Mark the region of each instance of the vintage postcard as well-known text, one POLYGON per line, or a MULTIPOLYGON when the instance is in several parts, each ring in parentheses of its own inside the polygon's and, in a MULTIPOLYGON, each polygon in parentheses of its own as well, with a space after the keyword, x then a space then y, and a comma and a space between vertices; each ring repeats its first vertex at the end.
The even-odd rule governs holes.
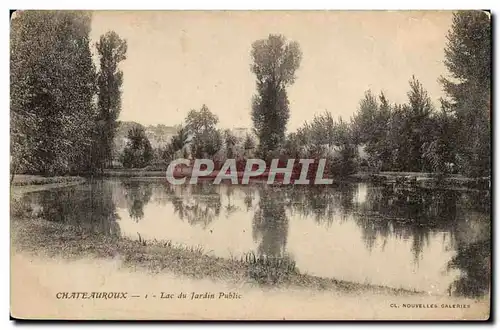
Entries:
POLYGON ((11 316, 16 319, 70 320, 486 320, 490 318, 492 228, 491 223, 491 13, 486 11, 57 11, 26 10, 13 12, 10 21, 10 158, 11 316))

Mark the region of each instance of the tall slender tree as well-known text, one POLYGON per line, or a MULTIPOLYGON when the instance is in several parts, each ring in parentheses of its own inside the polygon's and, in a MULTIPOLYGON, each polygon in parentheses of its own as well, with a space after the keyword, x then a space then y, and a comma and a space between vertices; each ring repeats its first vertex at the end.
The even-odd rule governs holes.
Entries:
POLYGON ((458 121, 458 129, 456 133, 459 140, 459 163, 466 174, 473 176, 489 175, 491 166, 491 143, 490 139, 491 105, 491 19, 489 14, 483 11, 461 11, 454 14, 451 28, 447 36, 448 40, 445 50, 445 64, 450 74, 450 78, 442 77, 440 80, 449 98, 448 100, 451 108, 454 112, 458 121))
POLYGON ((100 69, 97 80, 98 90, 98 119, 97 117, 98 136, 97 143, 95 147, 98 154, 97 158, 101 161, 101 169, 108 164, 112 159, 113 141, 117 126, 117 119, 121 110, 121 87, 123 83, 123 73, 118 67, 119 63, 126 59, 127 45, 126 40, 121 39, 116 32, 110 31, 100 37, 99 41, 96 45, 100 61, 100 69))
POLYGON ((258 40, 253 43, 251 55, 253 60, 251 67, 252 72, 256 75, 257 85, 257 94, 253 97, 252 104, 252 118, 255 130, 259 139, 259 146, 260 152, 264 155, 270 151, 275 150, 284 142, 286 130, 286 126, 289 118, 289 103, 286 91, 286 87, 294 83, 295 79, 295 72, 299 68, 302 56, 298 42, 289 42, 283 35, 271 35, 266 39, 258 40))

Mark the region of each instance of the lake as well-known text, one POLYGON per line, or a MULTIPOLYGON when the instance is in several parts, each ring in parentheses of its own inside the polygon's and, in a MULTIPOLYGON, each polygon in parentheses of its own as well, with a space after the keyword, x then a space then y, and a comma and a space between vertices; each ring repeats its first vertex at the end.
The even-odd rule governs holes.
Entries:
POLYGON ((171 186, 163 179, 123 179, 100 180, 63 188, 28 193, 24 197, 25 202, 31 204, 33 211, 47 220, 71 224, 110 235, 149 240, 170 240, 174 243, 202 248, 206 254, 239 259, 249 252, 276 257, 288 256, 294 260, 300 272, 323 277, 422 291, 437 295, 447 295, 451 290, 459 294, 472 297, 484 295, 489 289, 490 225, 490 199, 486 191, 429 190, 397 187, 393 185, 379 186, 363 183, 336 184, 329 186, 272 186, 261 183, 246 185, 214 185, 208 182, 191 185, 171 186))

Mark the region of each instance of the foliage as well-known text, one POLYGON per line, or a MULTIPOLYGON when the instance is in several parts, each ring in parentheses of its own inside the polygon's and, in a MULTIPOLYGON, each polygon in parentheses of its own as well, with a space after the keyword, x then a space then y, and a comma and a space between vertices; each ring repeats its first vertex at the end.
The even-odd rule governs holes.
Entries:
POLYGON ((451 76, 450 78, 441 77, 441 82, 448 97, 449 104, 456 116, 458 124, 456 135, 458 142, 458 154, 460 158, 462 171, 469 176, 486 176, 490 174, 491 168, 491 143, 490 139, 491 121, 491 19, 488 13, 481 11, 461 11, 454 14, 452 26, 448 34, 448 40, 445 50, 445 64, 451 76))
POLYGON ((284 150, 285 154, 292 158, 312 158, 316 159, 323 158, 327 159, 326 170, 337 175, 345 176, 354 173, 357 168, 357 150, 353 132, 353 127, 341 118, 335 121, 330 112, 326 111, 324 113, 314 116, 311 122, 307 122, 294 133, 289 134, 284 145, 284 150))
MULTIPOLYGON (((98 76, 92 58, 89 38, 91 18, 90 13, 81 11, 24 11, 16 13, 11 22, 11 140, 11 177, 16 173, 28 173, 48 175, 75 173, 94 173, 108 159, 109 147, 103 153, 98 147, 104 144, 101 135, 112 130, 119 110, 119 98, 116 94, 122 79, 121 72, 116 71, 106 58, 123 60, 123 54, 114 50, 110 56, 101 56, 101 70, 98 76), (95 102, 99 85, 99 97, 97 106, 95 102), (105 97, 104 85, 109 95, 105 97)), ((107 54, 104 50, 107 38, 111 35, 117 40, 121 39, 112 32, 101 38, 98 48, 100 55, 107 54)))
POLYGON ((153 151, 150 143, 145 133, 144 128, 140 127, 135 127, 130 130, 128 136, 128 141, 122 155, 121 160, 125 168, 140 168, 144 167, 149 164, 152 159, 153 155, 153 151))
POLYGON ((289 103, 286 91, 286 87, 292 85, 295 80, 295 71, 299 68, 302 56, 298 42, 288 42, 283 35, 271 35, 266 39, 258 40, 253 43, 251 54, 253 61, 251 67, 251 71, 256 75, 257 83, 257 94, 253 96, 252 105, 252 118, 257 135, 260 143, 259 148, 263 156, 272 150, 275 150, 284 142, 286 127, 289 117, 289 103))
POLYGON ((95 107, 92 101, 95 94, 95 68, 92 61, 89 43, 90 21, 90 14, 86 12, 62 11, 24 11, 19 13, 11 20, 11 105, 11 146, 12 174, 17 172, 50 174, 92 171, 92 164, 89 155, 92 147, 91 138, 94 132, 95 107))
MULTIPOLYGON (((189 135, 188 131, 186 127, 181 126, 178 130, 176 135, 174 135, 167 145, 161 149, 161 158, 169 162, 178 157, 178 152, 182 151, 186 151, 186 146, 189 141, 189 135)), ((182 155, 182 158, 187 158, 187 156, 182 155)))
POLYGON ((214 129, 219 121, 218 117, 209 110, 207 106, 204 103, 199 111, 193 109, 190 110, 186 118, 186 127, 189 132, 195 136, 204 132, 204 131, 214 129))
MULTIPOLYGON (((366 92, 352 121, 353 137, 355 142, 365 146, 365 151, 368 156, 368 164, 373 168, 380 170, 413 171, 422 171, 433 170, 437 160, 433 156, 437 145, 433 140, 437 132, 446 133, 438 129, 441 124, 439 120, 445 119, 434 115, 434 110, 427 92, 419 81, 413 76, 409 83, 408 102, 401 105, 396 104, 391 106, 385 95, 381 93, 378 101, 370 91, 366 92)), ((440 152, 445 146, 441 143, 439 148, 440 152)), ((438 162, 444 163, 443 159, 438 162)))
POLYGON ((212 156, 221 149, 223 142, 222 134, 216 127, 218 121, 218 117, 210 111, 206 105, 204 104, 200 110, 191 110, 188 114, 186 120, 186 127, 188 131, 193 137, 191 141, 191 153, 196 158, 204 158, 212 156))
POLYGON ((243 144, 244 151, 245 150, 252 150, 255 148, 256 144, 254 140, 250 134, 246 134, 245 137, 243 144))
POLYGON ((118 69, 118 64, 122 61, 126 59, 127 43, 118 36, 113 30, 100 37, 99 41, 96 45, 97 50, 100 60, 100 70, 97 76, 98 96, 98 115, 97 119, 98 133, 98 138, 94 147, 99 156, 100 164, 101 169, 112 160, 113 141, 117 126, 117 119, 121 109, 121 88, 123 81, 123 72, 118 69))
POLYGON ((226 156, 229 160, 235 158, 236 154, 236 146, 238 142, 238 141, 237 137, 233 134, 231 132, 228 128, 224 132, 224 141, 226 152, 226 156))

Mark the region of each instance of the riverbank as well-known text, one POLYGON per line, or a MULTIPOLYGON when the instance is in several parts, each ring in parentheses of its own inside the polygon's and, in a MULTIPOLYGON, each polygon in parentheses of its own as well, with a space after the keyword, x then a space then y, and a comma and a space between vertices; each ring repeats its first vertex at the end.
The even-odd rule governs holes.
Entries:
POLYGON ((11 199, 26 193, 43 190, 52 189, 74 185, 80 184, 86 181, 86 179, 82 177, 76 176, 67 176, 45 177, 33 175, 16 175, 11 185, 11 199))
POLYGON ((292 263, 282 260, 275 262, 269 259, 250 258, 242 259, 226 259, 206 254, 202 249, 173 244, 169 241, 138 241, 116 236, 111 236, 89 232, 79 228, 52 222, 41 219, 31 219, 26 216, 22 218, 18 215, 11 217, 11 241, 13 251, 46 258, 61 257, 68 260, 77 260, 83 258, 108 259, 118 259, 127 267, 134 269, 141 268, 153 273, 169 272, 194 279, 205 279, 219 280, 231 283, 251 283, 262 286, 277 287, 292 287, 322 290, 333 290, 337 292, 368 292, 380 294, 401 295, 421 295, 425 293, 414 291, 367 284, 362 284, 303 274, 292 263))
MULTIPOLYGON (((364 172, 359 172, 345 177, 333 178, 335 182, 368 182, 378 184, 385 184, 396 185, 402 187, 415 187, 427 189, 467 190, 489 190, 491 182, 489 177, 479 178, 470 178, 455 174, 446 176, 438 176, 434 173, 406 172, 380 172, 376 173, 364 172)), ((104 171, 103 176, 106 177, 146 178, 165 178, 166 174, 164 171, 151 171, 140 169, 109 169, 104 171)))
MULTIPOLYGON (((405 290, 401 290, 316 277, 301 273, 295 266, 293 260, 285 258, 272 259, 268 258, 261 258, 250 254, 239 260, 232 260, 220 258, 207 254, 200 248, 176 245, 169 241, 144 241, 138 235, 139 241, 106 234, 89 233, 78 228, 63 225, 38 218, 36 212, 24 209, 22 204, 11 203, 12 231, 13 241, 19 242, 20 251, 29 251, 33 253, 44 253, 49 256, 58 256, 74 258, 88 257, 109 258, 119 257, 125 264, 132 268, 141 267, 157 273, 165 271, 170 271, 183 276, 218 279, 256 283, 260 285, 277 286, 293 286, 320 289, 330 289, 338 291, 373 291, 394 294, 412 294, 416 292, 405 290)), ((36 186, 43 189, 45 185, 36 186)))
POLYGON ((438 297, 372 294, 342 293, 331 291, 316 291, 305 289, 281 289, 256 287, 249 284, 234 284, 212 281, 208 279, 190 279, 166 273, 153 274, 122 267, 119 259, 101 260, 82 259, 76 260, 44 259, 24 254, 16 254, 11 257, 11 317, 24 319, 119 320, 259 320, 376 320, 487 320, 490 314, 489 302, 487 298, 479 300, 442 296, 438 297), (57 295, 88 291, 97 292, 119 292, 127 294, 127 299, 57 299, 57 295), (193 294, 203 295, 201 299, 193 298, 193 294), (170 293, 174 298, 161 298, 170 293), (183 292, 186 297, 178 297, 183 292), (206 297, 212 293, 214 298, 206 297), (432 304, 435 308, 426 308, 432 304))
POLYGON ((17 187, 22 186, 45 185, 51 184, 68 183, 80 183, 86 180, 82 177, 78 176, 57 176, 47 177, 36 175, 25 175, 19 174, 14 176, 14 178, 11 185, 17 187))
MULTIPOLYGON (((423 293, 410 290, 349 282, 303 274, 295 266, 294 261, 286 258, 271 259, 259 257, 252 254, 240 259, 227 259, 205 254, 202 248, 177 245, 169 241, 156 241, 134 240, 122 237, 90 232, 80 228, 49 221, 40 218, 17 199, 28 189, 51 189, 54 184, 15 186, 11 189, 13 193, 11 199, 11 244, 13 252, 32 254, 46 258, 61 257, 67 259, 94 258, 101 259, 119 258, 125 266, 132 268, 142 268, 154 273, 168 272, 197 279, 206 278, 234 283, 241 282, 273 287, 298 287, 322 290, 334 290, 340 292, 369 292, 396 295, 418 295, 423 293)), ((80 182, 78 179, 71 182, 80 182)))

